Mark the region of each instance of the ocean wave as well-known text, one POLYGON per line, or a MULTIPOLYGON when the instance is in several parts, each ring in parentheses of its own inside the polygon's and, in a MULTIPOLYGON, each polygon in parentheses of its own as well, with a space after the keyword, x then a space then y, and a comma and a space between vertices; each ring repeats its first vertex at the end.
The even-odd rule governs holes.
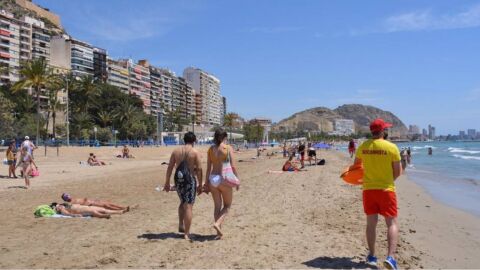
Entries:
POLYGON ((433 146, 427 145, 423 146, 413 146, 412 149, 414 150, 427 149, 429 148, 436 149, 438 148, 433 146))
POLYGON ((453 157, 462 159, 467 160, 480 160, 480 157, 476 156, 469 156, 454 154, 453 157))
POLYGON ((471 150, 467 150, 463 148, 459 148, 449 147, 448 150, 450 153, 461 153, 476 154, 480 154, 480 151, 471 150))

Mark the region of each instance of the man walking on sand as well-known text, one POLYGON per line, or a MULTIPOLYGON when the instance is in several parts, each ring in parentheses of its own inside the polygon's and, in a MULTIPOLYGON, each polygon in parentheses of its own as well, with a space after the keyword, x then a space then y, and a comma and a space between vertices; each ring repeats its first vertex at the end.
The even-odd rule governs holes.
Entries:
POLYGON ((385 139, 389 136, 387 129, 393 125, 379 118, 374 120, 370 125, 370 129, 372 133, 372 138, 364 142, 358 149, 356 153, 355 163, 362 163, 364 168, 363 187, 363 201, 364 211, 367 216, 367 220, 366 235, 369 249, 369 253, 366 259, 368 264, 376 266, 377 262, 375 255, 376 228, 378 220, 378 214, 384 216, 388 229, 387 235, 388 245, 388 255, 384 262, 384 266, 389 269, 397 269, 397 264, 394 258, 398 239, 397 210, 397 204, 394 181, 400 176, 402 172, 398 147, 385 139))
POLYGON ((189 132, 184 135, 185 145, 174 150, 171 155, 166 175, 166 179, 164 189, 166 192, 170 192, 170 180, 174 167, 175 169, 175 176, 174 174, 175 187, 180 200, 180 204, 178 209, 179 221, 179 232, 184 233, 184 237, 186 240, 190 240, 190 228, 192 220, 192 209, 196 197, 196 193, 201 194, 203 185, 202 175, 201 160, 199 152, 193 148, 196 138, 195 134, 193 132, 189 132))

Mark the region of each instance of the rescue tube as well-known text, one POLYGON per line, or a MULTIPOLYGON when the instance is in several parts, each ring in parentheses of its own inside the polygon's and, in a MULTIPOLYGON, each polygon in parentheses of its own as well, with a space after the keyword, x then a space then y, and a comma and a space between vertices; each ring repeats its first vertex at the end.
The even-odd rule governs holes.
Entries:
POLYGON ((363 183, 363 178, 364 172, 363 165, 361 164, 353 164, 345 169, 341 176, 340 176, 346 183, 354 185, 359 185, 363 183))

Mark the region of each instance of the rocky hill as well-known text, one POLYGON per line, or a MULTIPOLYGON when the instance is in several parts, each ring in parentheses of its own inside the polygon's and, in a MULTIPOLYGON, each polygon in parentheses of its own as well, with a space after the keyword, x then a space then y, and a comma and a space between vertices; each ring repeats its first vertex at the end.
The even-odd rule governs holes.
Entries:
POLYGON ((299 112, 285 119, 280 121, 273 126, 273 131, 288 131, 292 132, 296 131, 305 130, 313 132, 323 132, 327 133, 335 130, 335 120, 340 119, 350 119, 354 121, 355 128, 355 132, 368 132, 370 122, 376 118, 382 118, 386 121, 391 123, 395 126, 391 130, 390 135, 396 137, 402 137, 406 136, 408 132, 407 128, 401 120, 391 112, 385 111, 375 107, 357 104, 346 104, 348 105, 343 105, 333 110, 325 107, 318 107, 299 112))

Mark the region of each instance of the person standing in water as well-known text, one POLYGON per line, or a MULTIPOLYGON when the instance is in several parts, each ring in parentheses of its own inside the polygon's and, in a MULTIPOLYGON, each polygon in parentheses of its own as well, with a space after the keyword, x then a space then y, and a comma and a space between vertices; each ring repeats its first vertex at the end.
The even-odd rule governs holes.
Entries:
POLYGON ((387 227, 388 255, 384 262, 384 266, 389 269, 397 269, 397 263, 394 257, 397 245, 398 237, 397 210, 397 201, 394 182, 402 173, 400 153, 396 145, 386 140, 388 136, 387 128, 393 125, 385 122, 383 119, 375 119, 370 125, 370 129, 372 133, 372 138, 364 142, 358 149, 356 153, 355 164, 363 164, 364 169, 363 184, 363 201, 364 211, 367 219, 366 234, 369 252, 365 262, 376 267, 377 261, 375 254, 376 230, 379 214, 384 216, 387 227))
POLYGON ((348 150, 350 154, 350 157, 353 158, 356 149, 355 142, 353 139, 351 139, 348 146, 348 150))
POLYGON ((196 135, 192 132, 187 132, 184 136, 184 141, 185 145, 176 149, 172 152, 166 174, 166 178, 164 186, 164 191, 169 192, 171 188, 170 185, 170 179, 174 168, 176 169, 174 177, 176 190, 180 199, 180 203, 178 208, 179 222, 178 231, 184 234, 184 238, 190 241, 190 231, 193 215, 192 211, 196 196, 202 194, 202 182, 203 184, 200 152, 193 148, 196 141, 196 135))
POLYGON ((222 171, 223 163, 229 159, 232 167, 233 172, 238 178, 238 175, 235 164, 235 160, 232 147, 226 144, 227 133, 222 129, 217 129, 214 134, 214 145, 209 148, 208 153, 207 162, 206 181, 204 189, 207 192, 211 192, 214 203, 214 222, 213 227, 217 233, 217 239, 221 239, 223 235, 221 227, 231 207, 233 198, 233 188, 222 180, 222 171))

